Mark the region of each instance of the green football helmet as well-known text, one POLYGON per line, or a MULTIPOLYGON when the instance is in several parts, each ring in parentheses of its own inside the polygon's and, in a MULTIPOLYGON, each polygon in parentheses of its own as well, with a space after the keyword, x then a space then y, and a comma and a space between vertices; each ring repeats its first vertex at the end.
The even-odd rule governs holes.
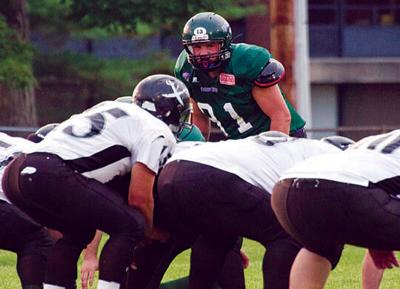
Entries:
POLYGON ((195 15, 187 21, 184 27, 182 35, 182 42, 188 56, 188 61, 196 68, 206 71, 214 70, 218 68, 231 57, 231 49, 232 33, 230 25, 224 18, 217 14, 210 12, 203 12, 195 15), (220 43, 220 48, 219 52, 212 54, 197 56, 193 55, 193 49, 191 45, 209 43, 211 42, 216 42, 220 43))

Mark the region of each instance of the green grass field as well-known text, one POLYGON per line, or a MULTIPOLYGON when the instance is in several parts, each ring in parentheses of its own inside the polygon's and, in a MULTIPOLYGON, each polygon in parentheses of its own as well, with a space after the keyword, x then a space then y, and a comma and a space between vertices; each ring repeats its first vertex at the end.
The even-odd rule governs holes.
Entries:
MULTIPOLYGON (((365 251, 363 249, 347 246, 344 251, 342 258, 338 266, 333 272, 328 280, 327 289, 346 289, 361 288, 360 276, 362 259, 365 251)), ((250 258, 251 262, 250 267, 245 271, 246 281, 246 285, 248 289, 262 289, 261 263, 264 251, 262 246, 253 241, 245 240, 243 248, 250 258)), ((0 289, 15 289, 20 288, 19 280, 16 273, 15 266, 16 258, 15 254, 0 250, 0 289)), ((179 255, 167 272, 164 280, 172 280, 187 275, 188 269, 189 253, 185 252, 179 255)), ((384 279, 380 289, 391 289, 400 288, 400 269, 393 269, 385 271, 384 279)))

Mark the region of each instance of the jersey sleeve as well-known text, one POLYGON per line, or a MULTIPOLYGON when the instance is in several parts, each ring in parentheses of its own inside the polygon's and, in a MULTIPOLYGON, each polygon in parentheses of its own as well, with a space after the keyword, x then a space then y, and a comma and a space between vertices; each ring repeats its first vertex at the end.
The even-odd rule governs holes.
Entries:
POLYGON ((178 139, 180 142, 185 141, 198 141, 202 142, 206 141, 203 135, 200 130, 197 126, 193 124, 190 127, 186 126, 184 128, 180 134, 179 133, 178 139))
POLYGON ((145 137, 141 141, 137 156, 136 161, 144 164, 151 170, 156 174, 162 166, 166 163, 167 159, 171 156, 174 151, 175 147, 175 140, 173 136, 168 134, 160 133, 158 135, 154 135, 145 137))
POLYGON ((188 81, 189 80, 185 79, 184 75, 184 69, 186 62, 186 52, 187 51, 183 50, 178 57, 176 63, 175 62, 174 73, 175 77, 179 79, 185 83, 186 85, 188 81))

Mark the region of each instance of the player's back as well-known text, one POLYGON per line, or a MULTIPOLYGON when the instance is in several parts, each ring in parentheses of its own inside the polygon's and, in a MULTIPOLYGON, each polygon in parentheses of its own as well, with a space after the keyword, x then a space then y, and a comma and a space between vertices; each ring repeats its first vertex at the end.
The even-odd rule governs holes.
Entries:
POLYGON ((361 140, 345 151, 339 156, 331 154, 313 157, 295 166, 285 173, 284 178, 316 178, 325 179, 364 186, 368 186, 370 182, 377 183, 386 179, 391 179, 400 176, 400 130, 396 130, 389 133, 367 137, 361 140))
POLYGON ((336 153, 341 151, 333 145, 316 140, 307 139, 293 138, 286 136, 271 137, 271 132, 267 132, 256 136, 238 140, 230 140, 212 143, 205 143, 175 154, 172 157, 169 161, 178 160, 186 160, 200 163, 214 167, 237 175, 252 184, 263 188, 270 192, 273 186, 283 172, 295 164, 315 155, 332 152, 336 153))
POLYGON ((129 172, 133 164, 138 161, 142 162, 154 171, 158 171, 160 152, 151 151, 156 141, 160 143, 161 148, 166 147, 165 153, 172 151, 175 143, 175 139, 171 131, 166 124, 139 107, 133 104, 110 101, 105 101, 82 113, 72 116, 47 135, 45 139, 34 148, 25 153, 43 152, 57 155, 78 171, 89 177, 94 178, 102 182, 106 182, 118 175, 123 175, 129 172))

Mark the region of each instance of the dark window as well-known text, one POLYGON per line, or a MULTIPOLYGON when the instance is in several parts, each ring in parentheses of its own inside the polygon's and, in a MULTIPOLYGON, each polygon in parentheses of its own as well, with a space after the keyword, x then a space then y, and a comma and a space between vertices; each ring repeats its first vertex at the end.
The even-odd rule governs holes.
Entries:
POLYGON ((309 3, 310 5, 315 4, 320 4, 324 5, 325 4, 333 4, 337 3, 337 0, 309 0, 309 3))
POLYGON ((373 13, 372 9, 348 9, 345 13, 345 23, 348 25, 373 25, 373 13))
POLYGON ((332 9, 313 8, 309 8, 309 24, 312 25, 324 25, 335 24, 336 22, 336 10, 332 9))
POLYGON ((394 19, 395 25, 400 25, 400 9, 397 9, 394 14, 394 19))
POLYGON ((400 1, 398 0, 344 0, 345 5, 346 4, 353 5, 374 5, 391 4, 395 4, 396 2, 399 3, 400 1))
POLYGON ((391 26, 400 24, 398 19, 399 15, 400 9, 396 10, 384 9, 379 9, 378 12, 378 24, 382 26, 391 26))
POLYGON ((398 14, 400 9, 400 0, 344 0, 344 6, 343 6, 345 18, 345 24, 350 25, 362 25, 388 26, 399 25, 400 23, 398 14))

